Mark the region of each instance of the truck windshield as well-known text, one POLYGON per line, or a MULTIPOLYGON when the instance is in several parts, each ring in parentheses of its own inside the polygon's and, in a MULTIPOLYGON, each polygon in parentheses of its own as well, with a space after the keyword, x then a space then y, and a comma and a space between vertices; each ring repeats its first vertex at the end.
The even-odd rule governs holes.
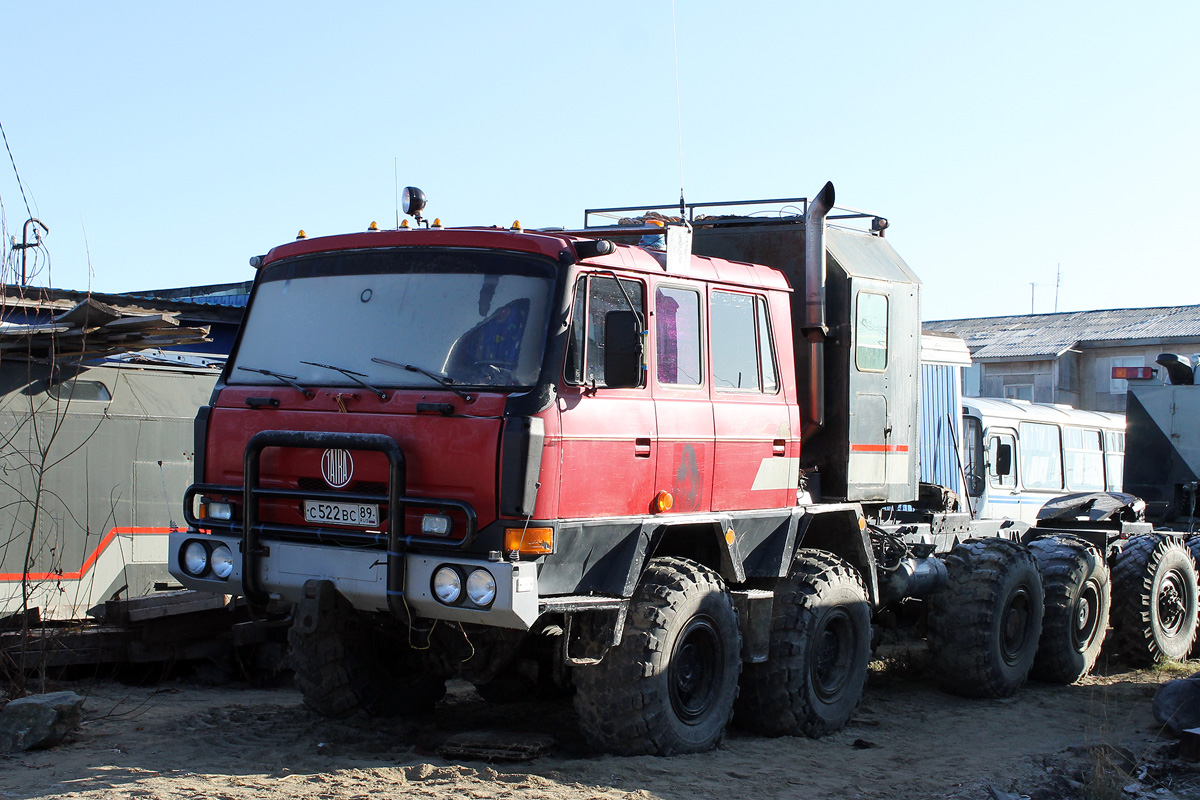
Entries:
POLYGON ((230 384, 261 384, 270 373, 282 374, 301 386, 361 386, 347 371, 371 385, 393 387, 450 385, 512 387, 533 386, 539 374, 554 280, 553 263, 514 253, 461 249, 394 248, 385 250, 334 252, 282 261, 265 268, 243 325, 240 343, 227 379, 230 384))

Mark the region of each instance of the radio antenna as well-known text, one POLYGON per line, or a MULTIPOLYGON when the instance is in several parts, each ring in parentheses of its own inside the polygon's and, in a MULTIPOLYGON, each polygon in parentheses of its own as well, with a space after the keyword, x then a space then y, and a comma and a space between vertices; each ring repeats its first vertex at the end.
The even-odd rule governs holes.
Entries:
POLYGON ((680 77, 678 61, 678 43, 675 0, 672 0, 672 24, 676 93, 678 141, 680 182, 681 186, 680 195, 680 215, 686 223, 686 207, 684 195, 683 143, 680 86, 680 77))
POLYGON ((397 157, 394 157, 394 179, 396 228, 395 229, 400 230, 399 209, 398 169, 397 162, 397 157))

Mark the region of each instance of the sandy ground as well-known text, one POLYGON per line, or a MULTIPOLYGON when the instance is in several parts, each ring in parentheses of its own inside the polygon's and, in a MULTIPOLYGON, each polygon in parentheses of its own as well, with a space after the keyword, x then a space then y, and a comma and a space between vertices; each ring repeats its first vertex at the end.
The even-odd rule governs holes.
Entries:
MULTIPOLYGON (((587 798, 756 798, 989 798, 988 786, 1041 800, 1093 796, 1071 780, 1086 780, 1095 757, 1086 746, 1103 743, 1124 746, 1138 763, 1161 760, 1171 738, 1160 733, 1149 708, 1157 684, 1172 675, 1114 670, 1080 685, 1059 688, 1032 683, 1012 698, 996 701, 970 701, 944 695, 902 653, 899 662, 875 663, 861 709, 846 730, 821 740, 761 738, 732 729, 721 747, 708 754, 670 758, 594 756, 578 735, 569 702, 489 705, 466 684, 455 684, 436 716, 420 722, 364 719, 336 722, 315 717, 292 688, 258 689, 234 685, 210 689, 181 679, 156 687, 133 687, 97 680, 56 685, 88 695, 82 727, 57 748, 0 757, 0 798, 224 798, 365 800, 369 797, 582 799, 587 798), (504 764, 438 756, 437 749, 451 736, 471 731, 492 731, 501 742, 541 733, 555 742, 547 754, 530 761, 504 764)), ((1177 798, 1200 798, 1200 773, 1185 770, 1167 780, 1177 798)))

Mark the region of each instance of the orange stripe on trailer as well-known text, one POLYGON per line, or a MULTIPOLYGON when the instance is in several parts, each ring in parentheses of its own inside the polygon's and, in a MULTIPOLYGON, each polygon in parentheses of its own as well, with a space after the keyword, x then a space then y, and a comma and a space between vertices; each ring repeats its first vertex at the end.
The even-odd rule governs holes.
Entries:
POLYGON ((92 567, 103 552, 117 535, 157 535, 168 534, 177 529, 153 527, 113 527, 102 538, 100 542, 86 558, 78 571, 69 573, 0 573, 0 582, 29 580, 33 581, 54 580, 80 580, 92 567))
POLYGON ((851 444, 851 452, 867 452, 890 453, 905 453, 909 452, 909 445, 861 444, 851 444))

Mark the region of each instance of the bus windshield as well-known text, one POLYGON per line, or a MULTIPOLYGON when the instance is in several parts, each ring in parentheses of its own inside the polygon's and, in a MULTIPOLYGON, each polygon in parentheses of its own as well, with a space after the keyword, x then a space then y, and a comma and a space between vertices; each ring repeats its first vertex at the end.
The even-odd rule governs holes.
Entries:
POLYGON ((229 384, 257 384, 274 380, 300 386, 477 386, 511 388, 533 386, 540 371, 554 281, 554 265, 546 260, 514 253, 453 248, 396 248, 383 250, 334 252, 286 260, 266 267, 255 290, 227 379, 229 384))

